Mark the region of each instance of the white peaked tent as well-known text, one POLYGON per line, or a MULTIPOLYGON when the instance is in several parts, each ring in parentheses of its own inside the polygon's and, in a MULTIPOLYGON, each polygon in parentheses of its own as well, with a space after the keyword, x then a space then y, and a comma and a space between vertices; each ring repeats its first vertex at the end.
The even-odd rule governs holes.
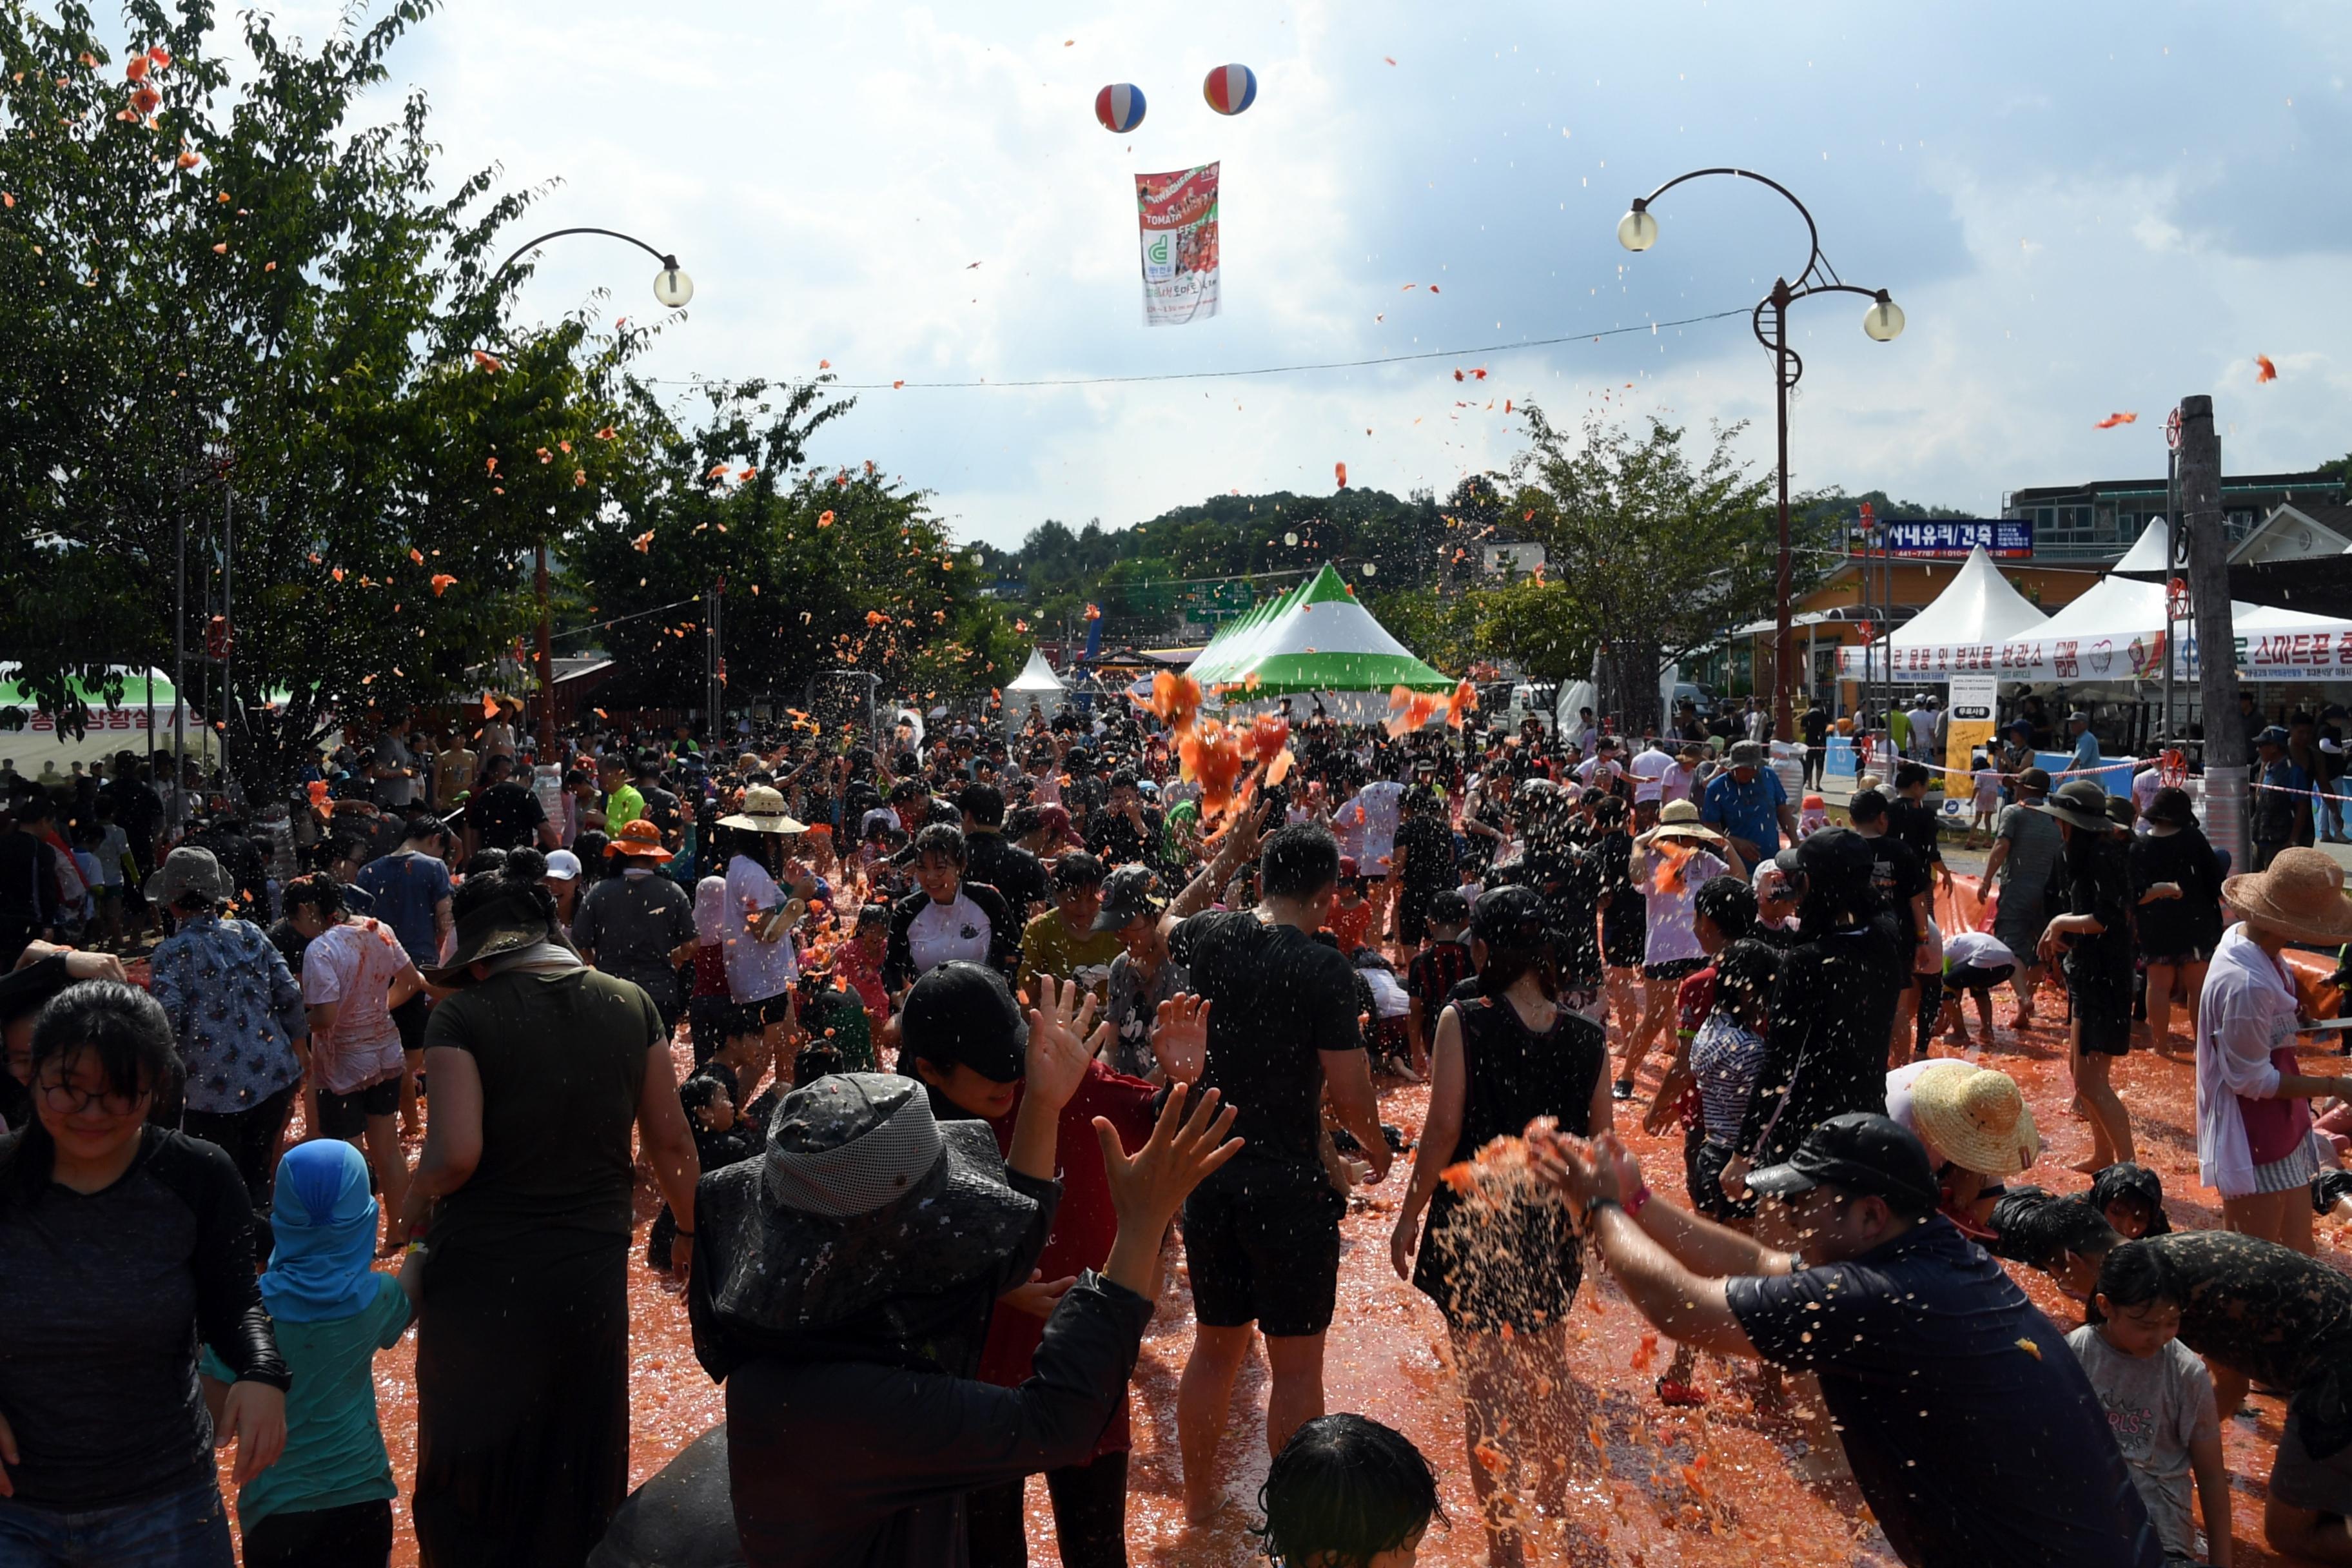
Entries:
POLYGON ((1009 736, 1018 734, 1025 725, 1033 704, 1050 720, 1060 706, 1067 689, 1039 648, 1033 648, 1027 663, 1018 677, 1003 689, 1002 712, 1009 736))
MULTIPOLYGON (((2030 634, 2000 649, 2000 672, 2020 679, 2161 679, 2167 589, 2164 583, 2109 574, 2030 634)), ((2352 621, 2232 600, 2231 611, 2241 675, 2259 679, 2338 679, 2352 658, 2352 621)), ((2183 654, 2175 663, 2176 675, 2192 679, 2197 672, 2192 627, 2183 621, 2175 627, 2183 654)))
POLYGON ((2167 574, 2169 561, 2169 529, 2166 520, 2159 518, 2150 521, 2121 560, 2111 569, 2113 573, 2126 575, 2148 574, 2161 578, 2167 574))
POLYGON ((1893 676, 1942 679, 1956 670, 1976 671, 1991 668, 1986 656, 2002 644, 2038 633, 2047 618, 2003 577, 1982 546, 1974 548, 1953 580, 1937 598, 1899 630, 1869 645, 1866 673, 1864 646, 1848 647, 1841 651, 1841 674, 1853 679, 1886 674, 1891 643, 1893 676))

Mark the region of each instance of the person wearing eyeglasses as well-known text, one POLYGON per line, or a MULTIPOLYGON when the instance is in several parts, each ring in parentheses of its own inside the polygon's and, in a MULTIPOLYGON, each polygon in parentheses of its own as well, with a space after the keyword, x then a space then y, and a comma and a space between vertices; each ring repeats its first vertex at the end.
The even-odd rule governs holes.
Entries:
POLYGON ((0 1143, 0 1563, 121 1562, 167 1568, 233 1568, 232 1544, 213 1448, 236 1443, 235 1480, 241 1485, 275 1462, 284 1445, 287 1372, 256 1281, 252 1206, 235 1163, 216 1146, 147 1121, 158 1093, 172 1090, 179 1071, 169 1019, 152 997, 120 982, 95 980, 70 987, 45 1005, 33 1028, 30 1071, 33 1120, 0 1143), (234 1375, 216 1430, 195 1378, 198 1345, 210 1344, 234 1375))

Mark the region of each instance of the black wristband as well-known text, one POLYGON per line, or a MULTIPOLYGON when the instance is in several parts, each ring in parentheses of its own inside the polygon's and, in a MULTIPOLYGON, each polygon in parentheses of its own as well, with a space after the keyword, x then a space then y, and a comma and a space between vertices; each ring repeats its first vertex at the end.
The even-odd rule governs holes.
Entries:
POLYGON ((1585 1209, 1585 1219, 1589 1225, 1597 1212, 1604 1208, 1614 1208, 1624 1213, 1622 1204, 1616 1198, 1604 1195, 1599 1195, 1589 1201, 1585 1209))

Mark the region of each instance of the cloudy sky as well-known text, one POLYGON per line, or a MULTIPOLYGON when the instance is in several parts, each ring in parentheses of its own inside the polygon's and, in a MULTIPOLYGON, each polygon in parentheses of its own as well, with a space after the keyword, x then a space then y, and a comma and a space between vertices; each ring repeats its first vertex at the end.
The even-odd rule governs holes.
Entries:
MULTIPOLYGON (((2230 472, 2305 467, 2351 449, 2352 332, 2342 284, 2352 232, 2351 7, 2323 4, 1883 5, 1226 3, 1163 6, 473 0, 430 18, 394 57, 394 77, 428 93, 451 176, 494 163, 512 185, 560 179, 537 217, 626 229, 680 254, 698 290, 646 363, 659 377, 809 376, 824 359, 845 383, 881 384, 819 438, 821 460, 876 459, 927 488, 966 536, 1010 543, 1045 517, 1121 526, 1218 490, 1328 492, 1338 460, 1358 486, 1444 489, 1463 472, 1505 464, 1524 437, 1502 400, 1686 422, 1751 420, 1746 451, 1770 462, 1770 370, 1744 318, 1540 348, 1508 344, 1745 308, 1806 257, 1804 226, 1769 191, 1727 179, 1694 182, 1661 202, 1662 242, 1636 258, 1613 239, 1629 197, 1689 168, 1732 163, 1769 173, 1805 198, 1845 279, 1894 291, 1910 328, 1891 346, 1864 337, 1857 298, 1812 300, 1791 315, 1807 369, 1792 425, 1794 479, 1992 512, 2016 487, 2162 471, 2162 416, 2181 394, 2214 394, 2230 472), (1223 160, 1223 315, 1175 329, 1143 326, 1131 175, 1223 160), (1015 390, 888 390, 890 381, 1139 376, 1460 350, 1423 363, 1252 377, 1015 390), (1255 107, 1226 119, 1202 102, 1203 73, 1230 60, 1257 71, 1255 107), (1091 100, 1111 81, 1136 83, 1151 107, 1131 135, 1099 129, 1091 100), (2254 354, 2272 357, 2280 379, 2257 386, 2254 354), (2111 412, 2137 412, 2137 426, 2094 429, 2111 412)), ((651 317, 650 262, 622 246, 578 238, 550 247, 523 303, 551 316, 611 286, 610 313, 651 317)), ((331 10, 286 7, 288 29, 317 35, 331 10)))

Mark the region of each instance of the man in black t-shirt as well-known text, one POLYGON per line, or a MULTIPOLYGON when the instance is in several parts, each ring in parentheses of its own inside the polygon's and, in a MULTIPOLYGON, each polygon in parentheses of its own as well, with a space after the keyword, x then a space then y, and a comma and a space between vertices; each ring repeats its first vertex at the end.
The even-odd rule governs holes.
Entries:
POLYGON ((1803 1249, 1801 1259, 1648 1194, 1632 1156, 1617 1140, 1535 1139, 1538 1167, 1584 1215, 1583 1233, 1637 1310, 1664 1335, 1718 1355, 1753 1357, 1816 1375, 1858 1487, 1898 1556, 1914 1568, 2162 1568, 2165 1555, 2097 1396, 2063 1336, 2027 1299, 2002 1266, 1937 1214, 1938 1182, 1919 1141, 1885 1116, 1850 1111, 1812 1129, 1787 1163, 1750 1173, 1748 1189, 1785 1204, 1803 1249))
POLYGON ((1827 709, 1819 703, 1807 708, 1800 721, 1806 748, 1802 782, 1807 788, 1818 790, 1822 787, 1825 761, 1829 718, 1827 709))
POLYGON ((507 850, 531 846, 543 837, 552 840, 541 805, 533 792, 512 778, 513 759, 495 753, 483 763, 484 788, 467 804, 466 814, 468 855, 478 848, 489 847, 507 850))
MULTIPOLYGON (((1898 952, 1909 977, 1900 992, 1889 1045, 1889 1062, 1903 1060, 1901 1045, 1923 1009, 1931 1027, 1942 1000, 1940 966, 1928 973, 1918 973, 1919 946, 1932 917, 1930 903, 1933 883, 1926 864, 1910 846, 1892 832, 1889 802, 1876 790, 1855 793, 1848 805, 1853 831, 1868 842, 1874 859, 1873 883, 1895 914, 1898 952), (1933 983, 1932 998, 1927 989, 1933 983)), ((1928 1030, 1918 1032, 1918 1055, 1925 1057, 1928 1030)))
POLYGON ((1261 904, 1255 910, 1203 913, 1167 923, 1171 958, 1186 966, 1198 994, 1211 1003, 1199 1087, 1217 1089, 1238 1114, 1233 1129, 1245 1147, 1186 1201, 1182 1229, 1198 1327, 1178 1399, 1187 1519, 1204 1522, 1217 1504, 1213 1466, 1236 1374, 1251 1346, 1253 1324, 1265 1334, 1272 1379, 1265 1428, 1270 1451, 1277 1454, 1296 1428, 1322 1411, 1323 1338, 1335 1307, 1343 1199, 1331 1184, 1319 1158, 1325 1088, 1335 1117, 1359 1142, 1378 1182, 1390 1165, 1366 1056, 1355 973, 1337 949, 1315 942, 1337 894, 1339 848, 1328 829, 1306 825, 1282 827, 1266 839, 1260 857, 1261 904))

